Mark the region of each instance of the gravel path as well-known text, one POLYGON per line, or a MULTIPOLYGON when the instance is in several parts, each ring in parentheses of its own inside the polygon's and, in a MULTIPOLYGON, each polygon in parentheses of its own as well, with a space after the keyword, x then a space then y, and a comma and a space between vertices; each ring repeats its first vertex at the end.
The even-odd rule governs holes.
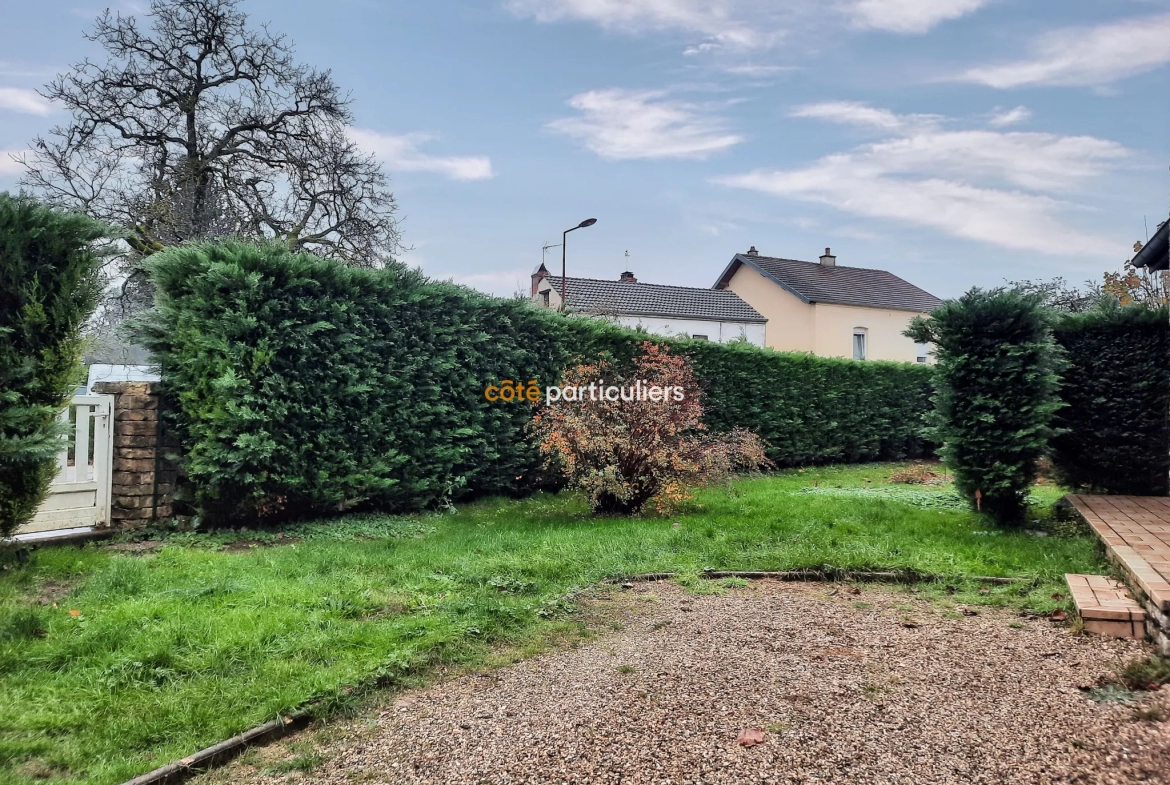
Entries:
POLYGON ((1010 612, 980 609, 977 616, 959 616, 893 588, 867 587, 854 595, 844 586, 758 582, 724 596, 691 597, 668 584, 647 584, 597 601, 625 626, 572 650, 555 652, 488 675, 468 676, 405 694, 362 720, 342 723, 269 747, 201 779, 200 783, 412 783, 988 783, 1170 783, 1170 721, 1141 720, 1136 712, 1170 717, 1170 687, 1143 696, 1137 705, 1091 702, 1080 689, 1143 651, 1138 643, 1075 635, 1044 620, 1023 621, 1010 612), (312 747, 324 760, 307 772, 273 773, 312 747), (741 729, 763 728, 764 742, 749 748, 736 743, 741 729))

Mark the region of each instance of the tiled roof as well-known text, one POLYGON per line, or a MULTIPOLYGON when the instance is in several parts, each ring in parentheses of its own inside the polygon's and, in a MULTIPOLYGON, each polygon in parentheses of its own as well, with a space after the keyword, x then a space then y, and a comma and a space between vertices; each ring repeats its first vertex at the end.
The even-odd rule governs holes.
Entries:
MULTIPOLYGON (((631 315, 766 323, 766 319, 732 291, 635 282, 567 277, 567 297, 569 306, 584 312, 620 315, 631 315)), ((547 280, 552 284, 552 289, 559 293, 561 289, 561 277, 549 276, 547 280)))
POLYGON ((940 299, 920 288, 886 271, 843 266, 829 266, 814 262, 737 254, 714 286, 724 286, 741 264, 746 264, 795 294, 804 301, 921 312, 931 311, 943 303, 940 299))

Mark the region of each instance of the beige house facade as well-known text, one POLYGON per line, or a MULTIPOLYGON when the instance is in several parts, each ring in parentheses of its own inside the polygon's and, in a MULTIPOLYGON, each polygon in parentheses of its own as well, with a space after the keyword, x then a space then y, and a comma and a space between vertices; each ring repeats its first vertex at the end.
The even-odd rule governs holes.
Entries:
POLYGON ((765 346, 782 351, 810 352, 818 356, 931 363, 930 346, 916 343, 902 334, 914 316, 924 315, 942 303, 939 298, 886 271, 838 266, 828 247, 818 263, 762 256, 752 247, 748 252, 736 255, 712 288, 732 291, 768 320, 765 346))

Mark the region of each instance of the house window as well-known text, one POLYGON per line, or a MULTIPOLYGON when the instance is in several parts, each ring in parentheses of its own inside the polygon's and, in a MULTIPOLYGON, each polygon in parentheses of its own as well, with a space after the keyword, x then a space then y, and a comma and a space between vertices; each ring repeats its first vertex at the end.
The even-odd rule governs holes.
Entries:
POLYGON ((858 327, 853 329, 853 360, 867 360, 867 329, 863 327, 858 327))
POLYGON ((930 343, 916 343, 916 358, 918 363, 928 363, 930 356, 930 343))
POLYGON ((542 302, 543 306, 547 308, 550 307, 550 290, 547 289, 541 292, 542 302))
POLYGON ((693 333, 692 338, 698 340, 708 340, 708 336, 706 335, 698 334, 694 334, 693 333))

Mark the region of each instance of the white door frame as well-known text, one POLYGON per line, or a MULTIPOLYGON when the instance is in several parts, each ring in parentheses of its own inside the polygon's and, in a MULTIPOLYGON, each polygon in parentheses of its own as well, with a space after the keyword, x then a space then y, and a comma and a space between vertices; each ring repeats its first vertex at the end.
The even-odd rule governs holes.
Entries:
POLYGON ((61 415, 61 420, 72 425, 73 436, 57 458, 58 473, 50 485, 48 495, 31 521, 17 530, 17 535, 61 529, 109 525, 111 518, 114 395, 75 395, 61 415), (90 421, 94 424, 92 446, 90 439, 90 421))

